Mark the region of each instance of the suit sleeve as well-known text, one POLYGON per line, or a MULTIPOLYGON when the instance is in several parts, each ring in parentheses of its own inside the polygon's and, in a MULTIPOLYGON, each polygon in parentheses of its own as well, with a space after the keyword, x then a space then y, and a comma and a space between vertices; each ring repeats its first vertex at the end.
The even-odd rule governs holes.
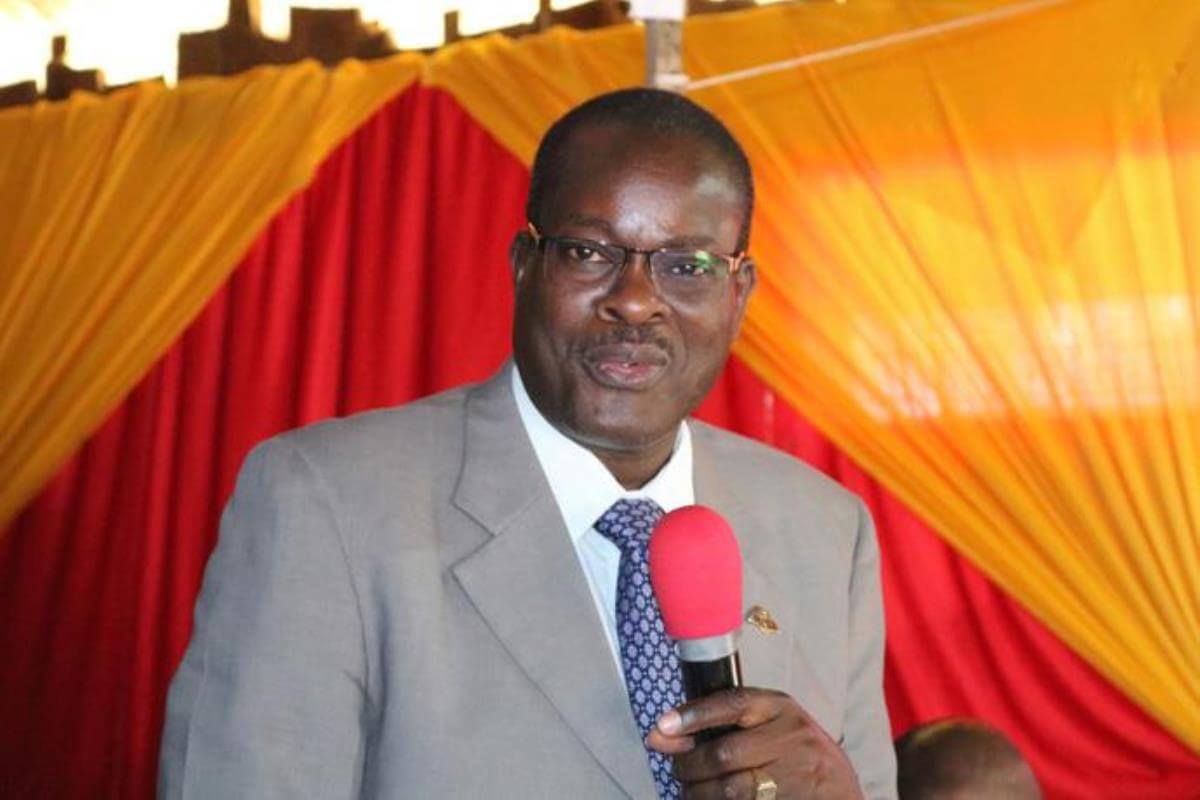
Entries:
POLYGON ((843 745, 855 768, 865 796, 870 800, 894 800, 897 796, 895 758, 883 690, 884 622, 881 592, 879 551, 873 524, 868 511, 860 502, 858 506, 859 520, 850 590, 848 698, 843 745))
POLYGON ((354 798, 359 792, 364 754, 365 658, 362 621, 333 494, 303 454, 287 441, 274 440, 256 448, 244 465, 233 497, 223 514, 218 544, 208 564, 196 608, 193 637, 170 688, 160 759, 159 798, 354 798))

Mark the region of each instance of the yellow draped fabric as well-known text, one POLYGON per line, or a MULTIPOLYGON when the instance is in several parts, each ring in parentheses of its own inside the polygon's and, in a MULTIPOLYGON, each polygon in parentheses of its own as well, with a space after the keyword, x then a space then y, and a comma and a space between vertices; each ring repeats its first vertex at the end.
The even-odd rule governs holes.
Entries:
MULTIPOLYGON (((739 348, 741 357, 969 558, 1186 743, 1200 752, 1200 189, 1200 4, 1189 1, 1078 0, 992 26, 700 92, 696 97, 729 123, 753 155, 762 197, 753 244, 762 265, 762 288, 739 348)), ((929 23, 941 12, 982 11, 996 3, 848 3, 838 28, 816 25, 811 9, 779 10, 740 36, 753 58, 720 47, 732 33, 707 21, 688 32, 695 71, 710 74, 837 44, 843 39, 929 23)))
POLYGON ((311 62, 284 69, 263 67, 230 79, 188 80, 174 91, 150 82, 104 98, 78 92, 68 101, 0 111, 0 525, 17 511, 88 435, 197 314, 272 215, 292 193, 304 186, 329 150, 421 71, 422 59, 412 56, 369 64, 347 63, 330 72, 311 62))
MULTIPOLYGON (((782 394, 1165 726, 1200 753, 1200 341, 1197 334, 1200 270, 1200 6, 1190 0, 1069 0, 1025 16, 705 90, 694 95, 732 127, 751 155, 760 192, 752 244, 761 278, 737 352, 782 394)), ((18 390, 0 399, 0 519, 20 503, 193 314, 236 258, 209 239, 246 244, 278 202, 230 202, 236 183, 282 173, 301 179, 275 131, 305 79, 288 69, 157 93, 165 108, 138 125, 103 120, 133 115, 136 96, 0 113, 0 377, 18 390), (107 178, 115 154, 149 136, 166 116, 192 135, 190 149, 147 142, 107 178), (41 210, 31 213, 10 193, 26 184, 41 210), (250 97, 237 94, 269 75, 282 84, 250 97), (194 198, 223 200, 193 214, 194 198), (182 188, 163 174, 190 176, 182 188), (182 119, 189 95, 196 116, 182 119)), ((641 31, 625 26, 586 34, 561 30, 513 43, 495 36, 446 48, 423 63, 424 79, 451 92, 494 136, 527 164, 546 126, 573 103, 602 91, 641 80, 641 31)), ((847 4, 801 4, 688 20, 685 36, 687 69, 698 78, 1011 5, 1000 0, 858 0, 847 4)), ((363 84, 394 92, 409 62, 403 62, 363 77, 363 84)))
MULTIPOLYGON (((752 243, 761 283, 737 349, 741 358, 993 578, 1186 743, 1200 752, 1200 190, 1200 5, 1186 1, 1076 0, 981 26, 696 92, 695 97, 729 124, 750 153, 760 194, 752 243)), ((594 36, 562 31, 516 44, 497 39, 443 54, 430 73, 505 145, 529 163, 541 133, 561 112, 588 96, 640 80, 640 32, 625 27, 594 36)), ((685 65, 693 78, 720 74, 1014 6, 1011 2, 861 0, 841 6, 804 4, 689 20, 685 32, 685 65)))

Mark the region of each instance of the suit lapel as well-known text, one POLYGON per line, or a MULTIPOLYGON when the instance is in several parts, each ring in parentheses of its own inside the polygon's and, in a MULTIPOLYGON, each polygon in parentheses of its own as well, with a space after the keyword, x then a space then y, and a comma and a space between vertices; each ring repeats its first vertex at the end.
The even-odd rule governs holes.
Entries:
POLYGON ((632 797, 654 796, 654 787, 622 680, 614 662, 584 574, 563 523, 561 515, 522 426, 511 394, 509 370, 477 389, 468 400, 464 466, 453 503, 493 534, 488 542, 452 567, 454 574, 482 616, 516 662, 545 695, 564 722, 614 780, 632 797))

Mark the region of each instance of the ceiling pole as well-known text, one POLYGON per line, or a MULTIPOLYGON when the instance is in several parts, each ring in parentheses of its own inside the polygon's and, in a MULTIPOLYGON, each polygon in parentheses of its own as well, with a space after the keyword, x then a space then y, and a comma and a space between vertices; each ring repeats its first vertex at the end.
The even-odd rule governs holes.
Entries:
POLYGON ((260 30, 261 4, 260 0, 229 0, 229 17, 227 25, 230 27, 257 32, 260 30))
POLYGON ((645 81, 646 86, 679 92, 687 85, 688 77, 684 72, 682 55, 683 21, 686 11, 686 0, 645 0, 631 3, 630 17, 644 21, 645 33, 645 60, 646 64, 645 81))

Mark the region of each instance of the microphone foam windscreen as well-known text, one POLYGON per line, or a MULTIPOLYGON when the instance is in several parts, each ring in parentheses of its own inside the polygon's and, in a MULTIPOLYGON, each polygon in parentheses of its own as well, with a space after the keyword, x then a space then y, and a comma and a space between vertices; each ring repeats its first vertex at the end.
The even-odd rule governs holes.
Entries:
POLYGON ((668 635, 674 639, 697 639, 729 634, 740 627, 742 614, 742 560, 738 543, 728 522, 716 511, 701 505, 680 507, 665 515, 656 525, 649 542, 649 567, 651 583, 660 607, 668 635))

